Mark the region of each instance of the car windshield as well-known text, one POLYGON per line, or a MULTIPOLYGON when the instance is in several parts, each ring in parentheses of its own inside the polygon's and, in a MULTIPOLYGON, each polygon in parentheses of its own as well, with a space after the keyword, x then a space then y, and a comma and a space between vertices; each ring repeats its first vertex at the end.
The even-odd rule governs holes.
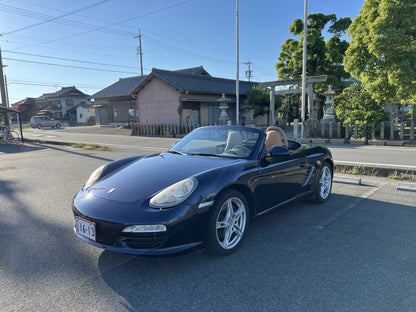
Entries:
POLYGON ((261 131, 253 128, 220 126, 218 127, 204 127, 196 129, 181 140, 172 147, 168 152, 192 155, 218 157, 241 158, 247 159, 252 157, 258 149, 262 136, 261 131))

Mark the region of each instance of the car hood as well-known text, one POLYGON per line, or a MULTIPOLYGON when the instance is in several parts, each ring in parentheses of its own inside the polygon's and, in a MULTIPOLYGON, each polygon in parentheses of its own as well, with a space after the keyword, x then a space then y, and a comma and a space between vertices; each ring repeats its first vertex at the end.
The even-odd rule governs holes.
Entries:
POLYGON ((231 164, 240 161, 236 159, 182 155, 165 153, 155 155, 147 156, 125 166, 111 173, 100 181, 94 184, 88 191, 95 196, 110 200, 122 202, 132 202, 147 198, 169 186, 188 177, 197 175, 203 172, 231 164))

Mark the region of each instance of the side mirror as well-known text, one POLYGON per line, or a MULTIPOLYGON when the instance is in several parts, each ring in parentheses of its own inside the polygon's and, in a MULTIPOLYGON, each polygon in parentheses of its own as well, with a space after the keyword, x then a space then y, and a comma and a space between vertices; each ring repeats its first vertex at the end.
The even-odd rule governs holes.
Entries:
POLYGON ((266 152, 266 155, 269 156, 280 156, 289 154, 290 151, 285 147, 276 145, 274 146, 272 146, 269 151, 266 152))

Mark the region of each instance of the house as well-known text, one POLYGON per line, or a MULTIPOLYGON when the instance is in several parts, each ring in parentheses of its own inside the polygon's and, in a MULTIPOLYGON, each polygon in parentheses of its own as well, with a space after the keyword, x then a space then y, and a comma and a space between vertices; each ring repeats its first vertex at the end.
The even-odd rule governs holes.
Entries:
POLYGON ((54 93, 47 93, 35 99, 34 108, 34 113, 40 113, 41 111, 50 113, 53 117, 58 118, 64 118, 69 116, 67 114, 68 110, 81 103, 89 103, 89 95, 86 94, 77 89, 74 85, 71 87, 64 87, 60 90, 54 93))
POLYGON ((125 78, 121 78, 116 82, 91 96, 93 102, 96 109, 96 124, 109 125, 123 125, 128 124, 130 118, 137 116, 137 110, 136 99, 133 94, 133 92, 147 76, 137 76, 125 78))
MULTIPOLYGON (((174 71, 163 70, 154 68, 145 78, 131 94, 137 98, 138 120, 140 124, 153 124, 188 125, 212 125, 217 123, 220 112, 218 101, 224 93, 230 100, 228 104, 229 108, 227 112, 231 120, 235 120, 236 111, 236 97, 235 93, 236 85, 236 80, 212 77, 202 66, 198 67, 174 71)), ((243 103, 246 91, 253 88, 257 84, 252 82, 240 81, 239 85, 240 103, 243 103)))
POLYGON ((30 120, 31 116, 34 115, 34 108, 35 98, 28 97, 11 105, 13 109, 18 111, 20 114, 21 119, 26 121, 30 120))
POLYGON ((92 125, 96 124, 95 121, 95 110, 94 106, 90 103, 81 102, 67 111, 69 119, 69 122, 70 126, 87 125, 92 125))

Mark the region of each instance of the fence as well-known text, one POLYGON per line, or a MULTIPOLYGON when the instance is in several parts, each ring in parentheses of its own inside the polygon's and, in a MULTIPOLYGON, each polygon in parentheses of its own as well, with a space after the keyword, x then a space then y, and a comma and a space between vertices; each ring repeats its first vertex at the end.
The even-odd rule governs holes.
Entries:
MULTIPOLYGON (((371 144, 374 141, 382 141, 381 143, 388 141, 407 141, 414 142, 415 126, 415 121, 411 119, 395 122, 383 122, 376 124, 374 122, 368 125, 349 124, 347 123, 343 126, 341 122, 328 122, 316 120, 307 120, 305 127, 305 138, 339 139, 348 142, 356 140, 371 144)), ((295 138, 297 135, 297 127, 299 127, 299 123, 295 119, 295 138)))
MULTIPOLYGON (((357 124, 346 124, 344 125, 340 122, 327 122, 316 120, 307 120, 305 127, 304 138, 313 139, 311 138, 340 143, 359 143, 378 144, 383 145, 397 141, 398 144, 403 144, 405 141, 414 143, 415 125, 414 120, 410 120, 401 121, 394 123, 389 122, 373 123, 369 125, 360 126, 357 124)), ((132 135, 164 136, 181 137, 198 127, 194 125, 181 126, 175 125, 153 125, 131 124, 132 135)), ((300 126, 299 121, 295 119, 294 128, 294 139, 300 138, 300 126)))
POLYGON ((166 136, 181 137, 187 134, 199 126, 187 125, 188 126, 169 125, 151 125, 135 124, 131 124, 132 131, 132 135, 138 135, 161 136, 166 136))

